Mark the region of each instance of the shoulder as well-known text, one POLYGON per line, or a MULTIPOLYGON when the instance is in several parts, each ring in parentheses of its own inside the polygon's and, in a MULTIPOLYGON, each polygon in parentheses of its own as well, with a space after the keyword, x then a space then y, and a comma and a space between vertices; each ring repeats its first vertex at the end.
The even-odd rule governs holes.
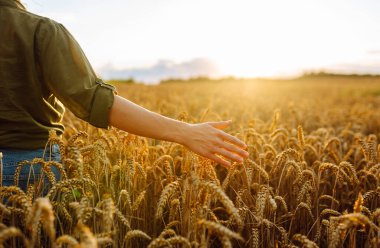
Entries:
POLYGON ((56 31, 56 32, 64 28, 62 24, 54 20, 47 17, 40 16, 33 14, 34 18, 38 19, 38 24, 37 31, 56 31))
POLYGON ((53 39, 58 38, 72 39, 72 37, 68 30, 66 29, 64 25, 50 18, 36 15, 33 14, 35 18, 39 19, 38 20, 38 24, 36 27, 36 35, 37 39, 41 40, 41 39, 45 40, 49 40, 53 39))
POLYGON ((14 23, 15 30, 19 30, 21 33, 25 33, 29 34, 33 33, 38 36, 41 35, 46 35, 46 33, 55 34, 53 33, 65 31, 64 26, 60 23, 54 20, 44 16, 38 15, 23 9, 7 8, 6 12, 1 13, 6 15, 8 21, 14 23))
POLYGON ((11 16, 11 19, 17 20, 21 22, 42 25, 55 27, 53 26, 58 26, 63 25, 47 17, 39 15, 36 14, 23 9, 15 8, 7 8, 7 14, 11 16))

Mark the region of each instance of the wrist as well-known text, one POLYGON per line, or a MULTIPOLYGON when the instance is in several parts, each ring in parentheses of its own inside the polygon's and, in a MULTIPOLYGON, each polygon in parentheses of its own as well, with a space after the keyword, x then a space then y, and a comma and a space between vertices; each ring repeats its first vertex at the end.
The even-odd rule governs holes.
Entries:
POLYGON ((191 124, 185 122, 177 121, 176 122, 175 126, 168 135, 168 140, 179 144, 185 145, 185 143, 188 138, 190 132, 191 124))

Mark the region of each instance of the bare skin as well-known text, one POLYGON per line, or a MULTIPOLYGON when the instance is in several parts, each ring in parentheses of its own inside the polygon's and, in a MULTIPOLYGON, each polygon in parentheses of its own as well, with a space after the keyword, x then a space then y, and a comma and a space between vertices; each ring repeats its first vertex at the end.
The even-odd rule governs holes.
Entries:
POLYGON ((110 113, 110 125, 122 130, 141 136, 174 142, 181 144, 185 146, 194 152, 200 155, 210 159, 224 166, 228 167, 232 165, 227 159, 237 162, 243 162, 243 159, 248 157, 248 152, 245 151, 246 145, 242 141, 235 137, 222 131, 222 130, 230 125, 232 121, 210 122, 192 124, 172 119, 158 114, 148 110, 126 99, 116 95, 110 113), (224 157, 225 159, 221 158, 220 155, 224 157))

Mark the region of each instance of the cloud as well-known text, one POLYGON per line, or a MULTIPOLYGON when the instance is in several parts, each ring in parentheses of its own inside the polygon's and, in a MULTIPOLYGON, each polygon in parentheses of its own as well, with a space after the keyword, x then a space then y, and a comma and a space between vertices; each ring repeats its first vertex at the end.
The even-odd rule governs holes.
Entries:
POLYGON ((123 79, 132 78, 138 81, 149 83, 156 83, 163 79, 174 78, 188 78, 192 77, 203 76, 214 77, 218 75, 218 70, 215 64, 211 61, 207 59, 201 58, 191 60, 180 63, 176 63, 172 61, 168 60, 161 60, 157 62, 157 63, 150 67, 138 68, 133 68, 117 69, 112 65, 106 65, 101 68, 99 68, 98 73, 105 79, 123 79))

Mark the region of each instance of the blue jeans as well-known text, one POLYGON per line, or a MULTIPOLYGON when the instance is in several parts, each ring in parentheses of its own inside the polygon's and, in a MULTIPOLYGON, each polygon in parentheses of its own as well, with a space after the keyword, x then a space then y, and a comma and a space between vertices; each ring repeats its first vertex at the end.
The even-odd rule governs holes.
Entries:
MULTIPOLYGON (((19 163, 26 160, 30 162, 35 158, 42 158, 44 153, 44 149, 28 150, 1 149, 0 149, 3 154, 3 162, 2 185, 5 186, 9 186, 14 185, 14 177, 15 171, 19 163)), ((37 183, 41 177, 41 164, 36 164, 30 167, 30 164, 25 164, 22 168, 20 172, 19 181, 19 187, 25 191, 26 191, 28 185, 37 183)), ((53 161, 60 162, 61 160, 58 145, 53 145, 50 152, 49 146, 46 150, 44 160, 47 161, 53 161)), ((60 176, 59 170, 55 167, 51 165, 51 169, 55 176, 56 180, 59 180, 60 176)), ((46 185, 49 184, 45 176, 44 180, 46 185)))

